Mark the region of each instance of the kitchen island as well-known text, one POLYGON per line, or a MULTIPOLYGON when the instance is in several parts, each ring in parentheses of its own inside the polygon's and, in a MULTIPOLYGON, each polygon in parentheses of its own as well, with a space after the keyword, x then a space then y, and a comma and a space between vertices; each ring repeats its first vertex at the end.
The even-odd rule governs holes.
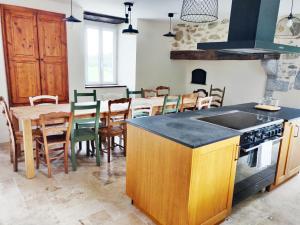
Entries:
MULTIPOLYGON (((234 182, 239 151, 238 147, 241 133, 235 130, 194 119, 200 116, 210 116, 233 110, 262 114, 280 118, 288 122, 300 117, 300 110, 284 108, 279 112, 271 113, 253 109, 255 102, 241 105, 198 111, 137 119, 129 121, 128 128, 127 172, 126 193, 133 201, 134 205, 139 208, 154 220, 157 224, 168 225, 185 224, 217 224, 226 218, 231 212, 234 182)), ((289 135, 284 135, 284 139, 290 139, 289 135)), ((282 149, 285 144, 283 140, 282 149)))

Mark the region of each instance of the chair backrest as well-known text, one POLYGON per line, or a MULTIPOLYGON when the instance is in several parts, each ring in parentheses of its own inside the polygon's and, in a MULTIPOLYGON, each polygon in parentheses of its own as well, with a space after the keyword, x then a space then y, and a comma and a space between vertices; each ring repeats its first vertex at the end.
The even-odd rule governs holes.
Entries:
POLYGON ((213 88, 213 85, 211 85, 210 92, 209 96, 212 96, 213 97, 213 101, 211 105, 213 107, 222 107, 223 105, 225 93, 226 87, 222 88, 224 89, 217 88, 213 88))
POLYGON ((200 110, 206 108, 211 108, 212 100, 213 102, 213 97, 209 96, 211 97, 199 98, 198 101, 197 106, 198 110, 200 110))
POLYGON ((81 93, 76 90, 74 90, 74 99, 75 103, 77 103, 79 99, 79 97, 92 97, 91 101, 96 102, 97 100, 97 95, 96 90, 93 90, 93 92, 87 93, 85 93, 81 92, 81 93))
POLYGON ((127 87, 126 91, 126 95, 128 99, 134 97, 136 97, 136 95, 140 95, 141 98, 144 98, 144 92, 142 87, 140 91, 130 91, 127 87))
POLYGON ((165 96, 162 110, 162 115, 173 113, 177 113, 179 110, 179 108, 181 100, 181 96, 165 96))
POLYGON ((100 110, 100 101, 95 101, 97 102, 89 103, 80 103, 80 104, 73 102, 71 103, 72 121, 72 128, 71 135, 73 135, 76 124, 81 123, 88 123, 92 122, 94 124, 95 134, 96 136, 98 133, 99 128, 100 110), (94 116, 92 117, 85 117, 81 115, 84 114, 84 111, 91 111, 87 114, 94 114, 94 116))
POLYGON ((170 95, 170 87, 162 86, 160 86, 156 88, 157 96, 158 97, 163 97, 167 95, 170 95))
POLYGON ((59 112, 55 113, 43 114, 39 116, 39 121, 41 128, 45 145, 47 145, 47 137, 55 135, 58 135, 62 133, 66 133, 66 142, 68 142, 70 138, 70 133, 72 125, 72 116, 70 113, 62 112, 59 112))
POLYGON ((194 93, 198 93, 198 96, 201 98, 207 97, 208 96, 208 92, 204 89, 198 89, 193 92, 194 93))
POLYGON ((43 95, 39 96, 29 97, 30 104, 31 106, 40 105, 59 104, 58 103, 58 96, 43 95))
POLYGON ((152 116, 152 106, 148 104, 149 105, 145 104, 138 104, 140 105, 135 105, 131 107, 131 117, 134 118, 140 118, 145 117, 152 116))
POLYGON ((4 114, 9 131, 10 140, 13 148, 15 148, 16 143, 16 139, 15 132, 12 121, 9 111, 8 107, 3 97, 1 95, 0 98, 0 105, 2 108, 2 113, 4 114))
POLYGON ((119 125, 125 125, 125 120, 127 120, 130 112, 131 102, 131 98, 127 99, 128 98, 123 98, 115 100, 110 100, 108 103, 108 113, 107 124, 108 128, 119 125), (123 104, 122 109, 119 108, 121 104, 122 106, 123 104))
POLYGON ((183 112, 186 110, 184 109, 195 110, 197 108, 197 104, 199 96, 198 93, 194 93, 192 94, 188 94, 182 95, 182 97, 180 98, 182 98, 180 111, 183 112))
POLYGON ((148 89, 143 89, 143 97, 145 98, 156 97, 157 95, 157 91, 156 90, 148 89))

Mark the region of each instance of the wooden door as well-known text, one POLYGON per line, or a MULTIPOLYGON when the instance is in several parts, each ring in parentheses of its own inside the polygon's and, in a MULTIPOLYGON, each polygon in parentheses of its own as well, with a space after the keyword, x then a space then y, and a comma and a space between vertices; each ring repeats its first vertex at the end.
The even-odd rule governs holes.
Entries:
POLYGON ((289 177, 292 176, 296 174, 300 171, 300 119, 296 119, 298 120, 293 121, 293 125, 290 143, 288 159, 287 164, 287 173, 289 177))
POLYGON ((68 102, 69 98, 68 93, 68 71, 67 67, 66 28, 64 20, 63 22, 64 15, 51 13, 42 12, 38 12, 37 21, 38 26, 39 42, 40 63, 41 71, 41 76, 42 94, 51 95, 59 95, 59 102, 68 102))
POLYGON ((2 8, 2 13, 4 48, 6 55, 6 61, 7 79, 10 101, 11 105, 17 105, 28 104, 30 95, 31 96, 41 95, 40 74, 39 62, 38 39, 36 17, 36 12, 32 10, 24 8, 4 5, 2 8))

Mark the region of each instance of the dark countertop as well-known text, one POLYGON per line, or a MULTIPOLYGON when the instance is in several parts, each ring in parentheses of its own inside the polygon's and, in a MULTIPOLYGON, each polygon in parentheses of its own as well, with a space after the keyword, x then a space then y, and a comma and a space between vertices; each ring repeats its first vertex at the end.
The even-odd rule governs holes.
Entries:
POLYGON ((162 116, 147 117, 143 118, 129 120, 128 123, 159 135, 191 148, 196 148, 237 136, 240 136, 242 133, 228 128, 192 119, 193 117, 202 116, 210 116, 219 114, 223 112, 235 110, 270 116, 287 121, 293 119, 300 118, 300 109, 296 109, 284 107, 279 112, 271 112, 255 109, 254 107, 257 103, 248 103, 239 105, 227 106, 220 108, 173 114, 162 116))

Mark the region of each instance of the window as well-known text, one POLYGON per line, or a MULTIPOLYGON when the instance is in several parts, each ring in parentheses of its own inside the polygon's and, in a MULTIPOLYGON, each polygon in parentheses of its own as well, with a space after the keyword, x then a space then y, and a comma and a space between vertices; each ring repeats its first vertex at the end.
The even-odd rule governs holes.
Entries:
POLYGON ((116 72, 117 64, 116 56, 117 48, 117 29, 116 25, 106 24, 97 22, 85 21, 85 69, 86 85, 117 85, 117 70, 116 72))

